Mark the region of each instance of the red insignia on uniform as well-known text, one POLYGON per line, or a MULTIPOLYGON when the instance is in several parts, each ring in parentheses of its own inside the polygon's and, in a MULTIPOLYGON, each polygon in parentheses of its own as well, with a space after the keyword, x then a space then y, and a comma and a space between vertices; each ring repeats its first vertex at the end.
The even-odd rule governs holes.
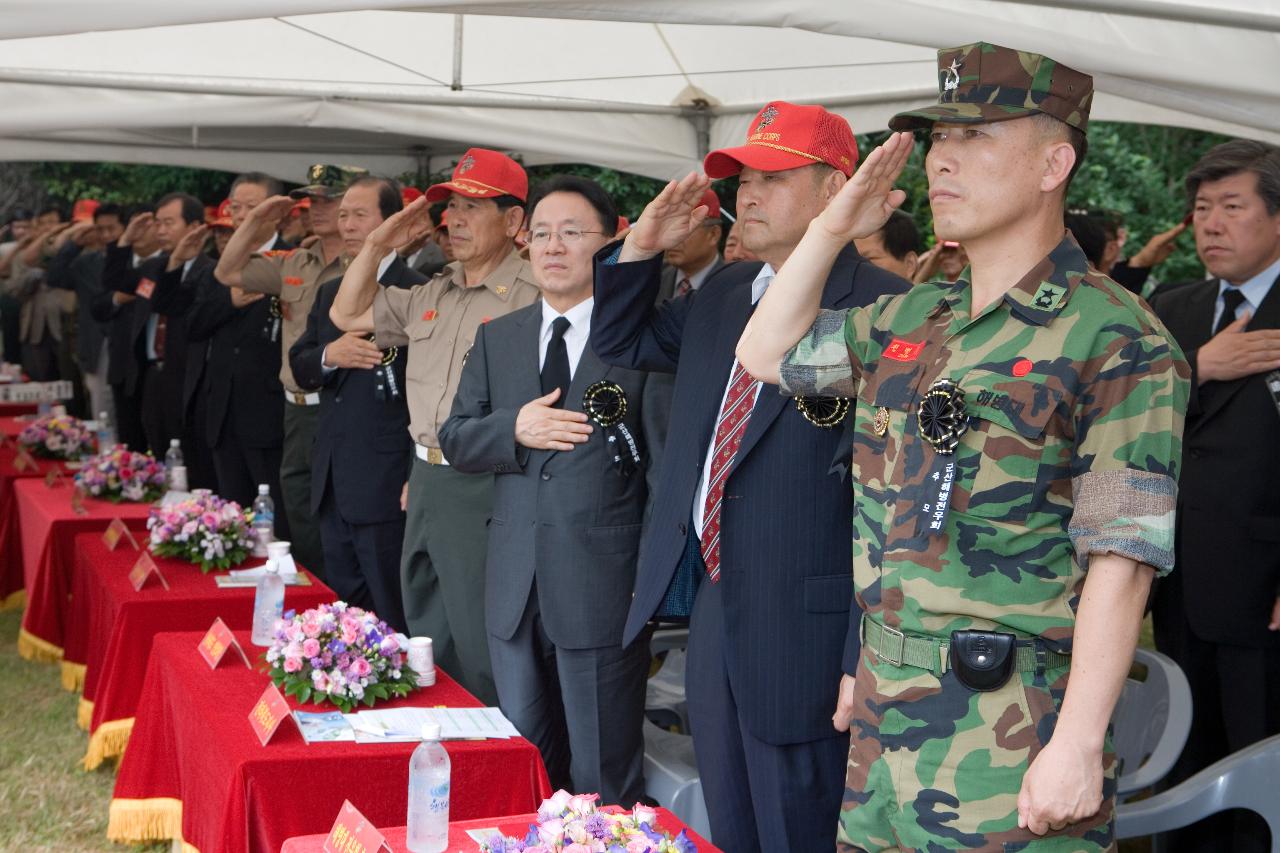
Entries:
POLYGON ((486 316, 481 318, 481 324, 486 324, 492 320, 492 318, 490 317, 486 316))
POLYGON ((274 249, 263 252, 262 256, 266 258, 287 258, 293 255, 296 250, 290 249, 274 249))
POLYGON ((907 362, 916 360, 924 348, 924 342, 914 343, 895 338, 883 352, 884 357, 900 361, 907 362))
POLYGON ((148 278, 141 278, 138 283, 135 290, 135 295, 149 299, 152 295, 156 286, 155 282, 148 278))
POLYGON ((435 319, 438 315, 436 309, 429 309, 424 312, 422 316, 422 320, 427 321, 431 321, 435 319))
POLYGON ((1033 368, 1033 364, 1031 360, 1024 358, 1016 362, 1012 367, 1011 373, 1017 377, 1022 377, 1027 375, 1033 368))
POLYGON ((302 277, 292 276, 286 276, 282 279, 284 284, 290 286, 300 286, 304 283, 302 277))

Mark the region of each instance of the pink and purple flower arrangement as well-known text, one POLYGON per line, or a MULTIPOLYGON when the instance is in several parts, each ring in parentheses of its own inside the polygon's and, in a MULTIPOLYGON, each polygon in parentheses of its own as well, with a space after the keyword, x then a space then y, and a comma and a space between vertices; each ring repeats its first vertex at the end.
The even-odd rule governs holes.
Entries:
POLYGON ((150 549, 155 555, 184 559, 199 565, 203 573, 215 569, 225 569, 243 562, 254 547, 255 534, 239 504, 211 494, 197 493, 194 497, 172 505, 152 508, 147 523, 150 534, 150 549))
POLYGON ((638 804, 630 811, 597 811, 598 794, 576 795, 560 790, 543 802, 538 811, 538 819, 523 839, 497 835, 482 844, 482 853, 696 853, 697 848, 684 829, 675 837, 657 828, 656 813, 654 809, 638 804))
POLYGON ((117 445, 110 450, 89 458, 75 477, 76 485, 90 496, 118 503, 123 501, 138 502, 150 502, 159 498, 165 491, 165 466, 148 454, 131 451, 122 445, 117 445))
POLYGON ((73 461, 93 452, 96 438, 81 420, 67 415, 43 415, 26 425, 17 437, 17 442, 38 457, 73 461))
POLYGON ((290 610, 276 624, 275 637, 265 656, 273 682, 301 702, 331 702, 344 712, 349 712, 358 704, 372 706, 378 701, 406 695, 416 688, 416 674, 407 664, 405 649, 395 631, 373 613, 339 601, 296 614, 290 610))

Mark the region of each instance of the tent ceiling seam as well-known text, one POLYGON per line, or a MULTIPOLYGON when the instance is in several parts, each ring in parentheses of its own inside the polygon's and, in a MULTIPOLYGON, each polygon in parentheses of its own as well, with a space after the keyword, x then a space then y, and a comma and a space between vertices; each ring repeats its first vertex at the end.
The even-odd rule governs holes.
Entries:
POLYGON ((448 86, 445 82, 419 71, 322 33, 313 30, 296 23, 280 17, 273 17, 275 21, 364 56, 378 62, 432 82, 440 86, 448 86))

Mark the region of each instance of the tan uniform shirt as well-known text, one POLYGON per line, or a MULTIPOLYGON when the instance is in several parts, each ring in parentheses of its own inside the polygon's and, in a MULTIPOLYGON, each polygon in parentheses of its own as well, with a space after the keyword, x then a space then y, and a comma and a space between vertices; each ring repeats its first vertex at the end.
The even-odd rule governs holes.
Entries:
POLYGON ((280 378, 285 390, 294 394, 318 390, 302 388, 293 377, 289 362, 289 349, 305 331, 307 320, 320 284, 342 275, 347 264, 342 255, 326 263, 319 244, 310 248, 270 252, 252 255, 241 274, 242 288, 248 292, 263 293, 278 298, 281 315, 282 364, 280 378))
POLYGON ((464 363, 480 324, 536 302, 541 293, 534 283, 530 265, 514 250, 480 286, 466 287, 461 263, 452 263, 426 283, 408 289, 380 288, 374 299, 373 310, 376 339, 380 347, 409 345, 406 378, 411 437, 423 446, 438 448, 437 428, 448 417, 464 363))

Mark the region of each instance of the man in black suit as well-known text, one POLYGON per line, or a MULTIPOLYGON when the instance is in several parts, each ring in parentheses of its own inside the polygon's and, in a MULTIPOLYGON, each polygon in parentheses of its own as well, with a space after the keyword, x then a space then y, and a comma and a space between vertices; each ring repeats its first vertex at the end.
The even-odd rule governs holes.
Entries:
MULTIPOLYGON (((746 146, 710 153, 703 165, 711 179, 741 174, 737 203, 745 246, 766 262, 731 264, 705 282, 696 297, 655 306, 663 250, 681 243, 705 217, 704 206, 682 216, 668 200, 678 191, 699 192, 708 180, 691 175, 653 200, 620 246, 607 247, 597 257, 592 344, 606 364, 677 373, 671 427, 661 466, 657 498, 645 536, 624 642, 635 640, 655 616, 689 614, 689 598, 696 592, 690 624, 687 690, 695 750, 715 843, 728 851, 832 850, 849 743, 832 722, 841 676, 855 672, 860 645, 851 574, 851 486, 843 480, 850 448, 841 425, 848 401, 816 399, 796 403, 742 376, 733 349, 756 303, 809 224, 851 175, 858 151, 847 121, 820 108, 772 102, 751 123, 746 146)), ((842 253, 827 282, 822 305, 835 308, 866 305, 881 295, 906 291, 908 283, 868 263, 851 246, 842 253)))
MULTIPOLYGON (((1213 279, 1157 294, 1151 305, 1185 352, 1193 372, 1183 445, 1183 460, 1177 510, 1177 570, 1159 583, 1154 604, 1156 647, 1177 660, 1191 683, 1194 710, 1191 733, 1169 781, 1176 783, 1231 753, 1280 732, 1280 493, 1274 483, 1280 468, 1280 391, 1268 389, 1268 381, 1280 384, 1280 147, 1251 140, 1232 140, 1208 151, 1186 178, 1198 253, 1213 279)), ((1243 814, 1238 820, 1210 819, 1177 834, 1177 850, 1268 850, 1266 825, 1256 816, 1243 814)))
MULTIPOLYGON (((311 509, 318 517, 328 582, 343 601, 374 611, 397 631, 407 631, 399 574, 406 515, 399 501, 414 455, 405 390, 407 348, 393 347, 383 352, 369 334, 340 331, 328 315, 342 278, 335 278, 321 285, 301 337, 289 349, 292 373, 303 386, 320 388, 319 422, 311 459, 311 509)), ((337 220, 347 255, 357 256, 369 233, 403 207, 400 187, 390 179, 363 176, 352 181, 342 198, 337 220)), ((382 287, 410 288, 428 279, 411 270, 394 250, 381 259, 377 279, 382 287)))

